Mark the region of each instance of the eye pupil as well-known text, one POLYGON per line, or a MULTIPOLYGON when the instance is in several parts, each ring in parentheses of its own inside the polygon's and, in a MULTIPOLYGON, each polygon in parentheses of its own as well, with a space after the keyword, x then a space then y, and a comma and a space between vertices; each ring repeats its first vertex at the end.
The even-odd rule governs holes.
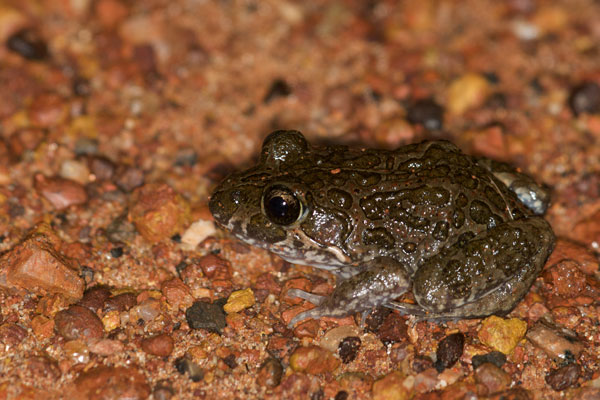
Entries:
POLYGON ((289 211, 289 207, 287 203, 283 197, 274 197, 269 200, 268 207, 271 213, 275 216, 279 218, 284 218, 289 211))
POLYGON ((300 217, 302 212, 302 205, 293 192, 288 188, 281 186, 273 186, 266 191, 263 197, 263 204, 265 213, 269 220, 274 223, 280 225, 290 225, 297 221, 300 217))

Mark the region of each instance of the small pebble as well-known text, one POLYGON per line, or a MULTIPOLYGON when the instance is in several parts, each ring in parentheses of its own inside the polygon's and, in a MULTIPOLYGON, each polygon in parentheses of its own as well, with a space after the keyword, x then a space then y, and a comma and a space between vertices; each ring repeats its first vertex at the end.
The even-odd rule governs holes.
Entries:
POLYGON ((229 314, 239 312, 254 305, 255 301, 254 295, 252 289, 248 288, 246 289, 240 290, 232 292, 223 308, 224 311, 229 314))
POLYGON ((586 82, 573 88, 568 99, 568 103, 572 111, 575 115, 579 115, 583 113, 587 113, 592 114, 600 112, 600 85, 595 82, 586 82))
POLYGON ((226 315, 223 309, 223 305, 221 302, 209 303, 198 301, 186 310, 186 318, 189 326, 193 329, 201 329, 220 334, 227 324, 226 321, 226 315))
POLYGON ((63 350, 65 355, 72 363, 85 364, 89 361, 89 349, 87 345, 81 340, 71 340, 64 343, 63 350))
POLYGON ((407 339, 407 329, 406 322, 405 318, 396 313, 389 313, 376 333, 380 340, 385 344, 396 342, 401 342, 407 339))
POLYGON ((118 169, 116 173, 115 179, 115 183, 119 188, 125 192, 130 192, 139 187, 143 185, 144 181, 144 173, 141 169, 130 166, 126 166, 118 169))
POLYGON ((31 327, 34 334, 38 339, 46 339, 52 337, 54 334, 54 327, 55 325, 54 320, 42 315, 37 315, 31 319, 31 327))
POLYGON ((546 382, 556 391, 561 391, 566 389, 574 385, 577 381, 580 375, 581 370, 578 364, 572 363, 551 371, 545 378, 546 382))
POLYGON ((134 367, 119 367, 97 366, 83 372, 75 379, 67 394, 66 398, 77 400, 92 399, 145 399, 149 397, 151 392, 149 386, 143 373, 134 367))
POLYGON ((347 392, 343 390, 341 391, 340 391, 335 395, 334 400, 347 400, 349 396, 348 392, 347 392))
POLYGON ((365 320, 365 324, 368 331, 373 332, 377 332, 383 324, 388 315, 392 312, 388 307, 378 307, 367 316, 365 320))
POLYGON ((373 400, 406 400, 410 398, 412 394, 404 385, 405 377, 400 371, 393 371, 373 383, 372 394, 373 400))
POLYGON ((168 304, 177 309, 181 306, 186 308, 192 305, 193 301, 193 297, 191 295, 190 288, 178 278, 174 278, 169 280, 165 281, 161 284, 161 292, 165 297, 168 304))
POLYGON ((90 176, 90 172, 87 165, 85 163, 75 160, 65 160, 62 164, 58 175, 62 178, 74 181, 82 185, 88 183, 90 176))
POLYGON ((420 373, 424 371, 433 367, 433 362, 430 357, 425 356, 421 355, 416 355, 413 360, 412 367, 413 371, 417 372, 415 373, 420 373))
POLYGON ((189 226, 183 233, 181 237, 180 242, 184 245, 184 249, 189 250, 193 250, 203 241, 208 237, 214 235, 216 231, 215 225, 212 221, 200 219, 189 226))
MULTIPOLYGON (((153 320, 160 315, 161 311, 161 304, 159 300, 151 298, 148 298, 129 310, 130 320, 132 321, 145 322, 149 322, 153 320)), ((121 308, 124 305, 120 305, 121 308)), ((120 311, 118 309, 114 311, 120 311)))
POLYGON ((271 85, 266 94, 263 100, 264 103, 267 104, 279 97, 285 97, 289 96, 292 92, 292 90, 288 83, 282 79, 276 79, 271 85))
POLYGON ((10 50, 18 54, 25 59, 35 61, 40 61, 46 59, 48 56, 48 49, 46 43, 39 35, 36 31, 29 29, 24 29, 15 33, 8 38, 6 45, 10 50))
POLYGON ((359 349, 361 344, 361 339, 355 336, 350 336, 343 339, 339 344, 338 353, 343 363, 349 363, 355 360, 358 354, 359 349))
POLYGON ((475 371, 475 377, 476 381, 485 387, 488 394, 496 393, 508 389, 512 381, 510 375, 495 365, 490 363, 482 363, 475 371))
POLYGON ((501 352, 497 351, 493 351, 486 354, 480 355, 476 355, 472 357, 472 366, 474 370, 478 368, 481 364, 486 363, 490 363, 500 368, 503 366, 507 359, 505 354, 501 352))
POLYGON ((131 207, 129 211, 129 217, 140 234, 148 241, 154 243, 170 237, 176 233, 182 231, 187 224, 190 218, 190 207, 188 202, 181 196, 175 192, 172 188, 165 184, 151 183, 153 184, 147 184, 135 190, 131 198, 131 207))
POLYGON ((109 356, 114 354, 118 354, 122 352, 124 348, 124 344, 119 340, 105 339, 91 341, 88 345, 89 350, 91 353, 98 354, 104 356, 109 356))
POLYGON ((98 316, 88 308, 77 305, 73 305, 67 309, 57 313, 55 317, 55 329, 61 336, 68 340, 82 339, 83 340, 97 339, 102 337, 104 333, 104 326, 98 316))
POLYGON ((290 357, 289 361, 291 369, 297 372, 303 372, 311 375, 315 375, 333 371, 339 366, 340 362, 332 353, 318 346, 310 345, 312 346, 300 347, 295 350, 290 357))
POLYGON ((116 258, 118 258, 122 256, 124 252, 122 247, 115 247, 110 250, 111 257, 116 258))
POLYGON ((61 294, 69 299, 78 300, 83 296, 84 283, 74 266, 58 251, 62 244, 61 240, 52 229, 49 224, 41 223, 32 228, 21 242, 0 257, 0 263, 4 268, 0 270, 0 286, 15 287, 21 287, 30 292, 44 291, 61 294))
POLYGON ((86 307, 95 312, 104 307, 105 301, 112 295, 108 287, 102 285, 98 285, 88 289, 84 292, 83 297, 77 304, 86 307))
POLYGON ((357 326, 353 325, 342 325, 329 330, 325 334, 319 343, 319 346, 324 348, 329 351, 334 352, 338 351, 340 344, 345 338, 350 337, 357 337, 360 332, 357 326))
POLYGON ((115 310, 119 312, 128 311, 137 304, 137 296, 133 293, 123 293, 113 296, 112 296, 105 301, 104 306, 104 312, 107 312, 115 310))
POLYGON ((265 386, 271 388, 275 388, 280 384, 283 374, 283 367, 280 361, 272 357, 269 357, 262 363, 257 375, 256 381, 259 386, 265 386))
POLYGON ((542 322, 537 322, 527 333, 526 338, 537 347, 542 349, 548 356, 557 361, 566 361, 577 358, 584 348, 584 345, 575 337, 569 336, 555 328, 548 325, 542 322))
POLYGON ((482 321, 480 329, 478 333, 479 340, 483 343, 505 354, 510 354, 525 335, 527 328, 527 322, 516 318, 509 319, 505 319, 495 316, 491 316, 482 321))
POLYGON ((204 376, 204 372, 202 368, 192 361, 186 356, 183 356, 174 361, 174 365, 177 371, 181 374, 187 374, 190 379, 194 382, 199 382, 204 376))
POLYGON ((202 257, 197 261, 196 265, 201 268, 204 275, 208 278, 212 280, 229 279, 231 278, 231 267, 230 263, 217 255, 213 254, 209 254, 202 257))
POLYGON ((98 140, 86 137, 79 137, 75 143, 74 151, 77 156, 88 155, 93 155, 98 153, 98 140))
POLYGON ((7 347, 11 347, 16 346, 22 342, 27 336, 27 331, 20 326, 14 323, 5 323, 0 326, 0 343, 4 344, 7 347))
POLYGON ((433 99, 429 98, 427 99, 422 99, 415 102, 408 108, 407 115, 408 121, 414 124, 419 124, 429 131, 438 131, 443 129, 444 108, 433 99))
POLYGON ((169 356, 172 352, 174 348, 174 341, 172 337, 166 334, 160 334, 152 337, 144 338, 141 343, 141 346, 144 352, 154 355, 158 356, 165 357, 169 356))
POLYGON ((73 205, 80 205, 86 203, 88 199, 88 197, 84 187, 79 183, 72 180, 56 177, 45 177, 44 175, 37 173, 34 178, 34 186, 37 192, 43 196, 56 210, 63 210, 73 205))
POLYGON ((457 115, 461 114, 468 110, 476 107, 484 102, 490 90, 490 83, 481 75, 473 73, 468 73, 452 81, 448 89, 448 94, 447 107, 450 113, 457 115))
POLYGON ((439 343, 436 353, 437 359, 434 365, 438 372, 442 372, 443 370, 452 366, 457 362, 463 353, 465 337, 462 333, 458 332, 447 336, 439 343))

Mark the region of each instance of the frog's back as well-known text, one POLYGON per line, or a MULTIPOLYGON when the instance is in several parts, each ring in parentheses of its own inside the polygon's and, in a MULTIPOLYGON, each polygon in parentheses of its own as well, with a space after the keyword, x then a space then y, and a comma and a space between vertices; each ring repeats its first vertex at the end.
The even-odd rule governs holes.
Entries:
MULTIPOLYGON (((284 174, 290 179, 301 181, 307 188, 309 207, 320 217, 335 216, 336 226, 343 226, 335 242, 325 244, 336 246, 356 263, 382 256, 390 256, 415 270, 422 260, 436 254, 440 249, 459 241, 468 239, 507 220, 520 217, 526 210, 514 195, 486 169, 477 164, 477 160, 463 153, 454 145, 446 141, 427 141, 390 151, 378 150, 354 150, 339 146, 313 149, 295 163, 286 165, 284 174)), ((310 220, 303 224, 304 231, 318 241, 320 225, 313 224, 310 220)))

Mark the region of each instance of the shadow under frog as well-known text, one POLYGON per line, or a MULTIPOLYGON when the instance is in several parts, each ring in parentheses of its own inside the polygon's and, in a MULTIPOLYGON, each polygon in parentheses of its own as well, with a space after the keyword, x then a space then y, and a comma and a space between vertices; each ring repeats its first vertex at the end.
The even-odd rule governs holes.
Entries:
POLYGON ((549 195, 530 178, 499 162, 466 155, 448 141, 430 141, 404 146, 395 150, 353 149, 343 146, 311 147, 299 131, 275 131, 265 139, 258 164, 248 170, 232 174, 217 187, 209 202, 209 208, 217 223, 242 241, 271 251, 290 261, 329 270, 337 275, 338 283, 330 296, 319 296, 293 288, 289 293, 314 303, 317 307, 301 313, 291 320, 290 326, 304 319, 326 316, 341 317, 357 312, 365 314, 374 307, 382 305, 426 319, 474 318, 507 313, 522 299, 540 272, 554 245, 555 237, 549 224, 541 217, 548 205, 549 195), (417 304, 393 301, 410 289, 417 304))

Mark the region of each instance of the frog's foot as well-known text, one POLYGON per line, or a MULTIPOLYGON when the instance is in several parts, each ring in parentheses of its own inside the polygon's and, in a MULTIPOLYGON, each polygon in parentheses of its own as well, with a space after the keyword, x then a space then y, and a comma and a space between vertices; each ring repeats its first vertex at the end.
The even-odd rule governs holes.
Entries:
POLYGON ((318 306, 312 309, 302 312, 294 317, 287 326, 293 327, 296 323, 308 318, 333 317, 343 317, 356 312, 362 312, 387 303, 406 292, 410 287, 408 275, 403 265, 395 260, 387 257, 382 257, 372 261, 359 273, 339 283, 331 295, 327 297, 312 294, 296 289, 291 289, 288 294, 305 299, 318 306))

